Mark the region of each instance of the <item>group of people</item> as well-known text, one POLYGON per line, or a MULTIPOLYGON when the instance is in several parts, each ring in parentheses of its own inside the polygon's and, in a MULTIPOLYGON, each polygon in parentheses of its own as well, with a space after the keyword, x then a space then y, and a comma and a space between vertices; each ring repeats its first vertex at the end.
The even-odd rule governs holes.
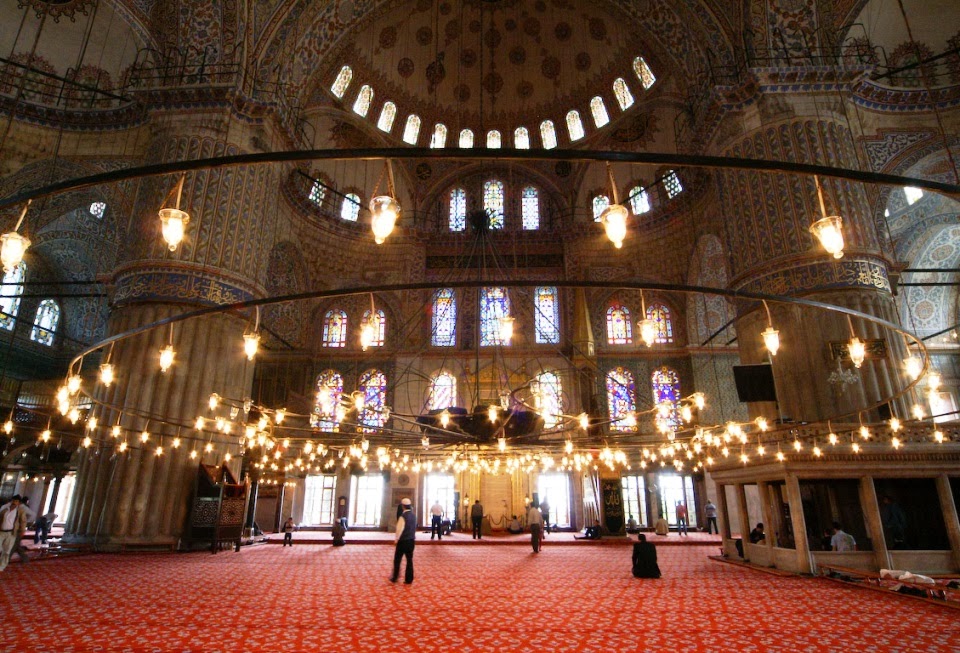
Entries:
MULTIPOLYGON (((10 501, 0 508, 0 571, 4 570, 9 563, 12 556, 16 553, 22 562, 30 562, 27 549, 22 542, 23 537, 35 513, 29 506, 29 498, 18 495, 14 495, 10 501)), ((57 514, 52 511, 33 520, 34 532, 34 544, 46 543, 57 514)))

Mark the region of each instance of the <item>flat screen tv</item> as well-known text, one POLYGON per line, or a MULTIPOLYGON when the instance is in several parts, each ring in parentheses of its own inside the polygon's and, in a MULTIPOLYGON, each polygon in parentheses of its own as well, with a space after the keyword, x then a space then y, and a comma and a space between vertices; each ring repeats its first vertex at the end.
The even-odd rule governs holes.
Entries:
POLYGON ((739 400, 743 402, 777 401, 776 393, 771 364, 759 364, 755 365, 733 366, 734 378, 739 400))

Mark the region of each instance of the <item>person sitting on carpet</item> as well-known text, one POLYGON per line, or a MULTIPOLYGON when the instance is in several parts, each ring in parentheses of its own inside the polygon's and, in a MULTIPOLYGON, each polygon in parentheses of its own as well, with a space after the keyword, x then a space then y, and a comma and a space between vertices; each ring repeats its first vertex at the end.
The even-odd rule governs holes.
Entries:
POLYGON ((638 532, 638 524, 632 514, 630 514, 627 522, 626 529, 627 533, 632 534, 638 532))
POLYGON ((599 521, 596 521, 594 525, 590 526, 585 529, 585 533, 584 537, 574 536, 574 539, 579 539, 596 540, 601 539, 601 525, 599 521))
POLYGON ((655 525, 655 530, 656 534, 661 536, 665 536, 669 535, 669 525, 667 521, 661 513, 655 525))
POLYGON ((332 530, 333 546, 338 547, 345 545, 344 537, 347 530, 339 520, 333 526, 332 530))
POLYGON ((661 578, 661 573, 657 561, 656 549, 654 544, 646 541, 646 536, 642 533, 638 535, 638 542, 634 544, 632 559, 633 566, 632 571, 634 577, 641 578, 661 578))
POLYGON ((511 520, 508 525, 507 532, 514 534, 522 534, 523 530, 517 515, 513 515, 511 520))
POLYGON ((758 523, 754 529, 749 533, 749 540, 751 544, 758 544, 765 541, 766 537, 763 523, 758 523))

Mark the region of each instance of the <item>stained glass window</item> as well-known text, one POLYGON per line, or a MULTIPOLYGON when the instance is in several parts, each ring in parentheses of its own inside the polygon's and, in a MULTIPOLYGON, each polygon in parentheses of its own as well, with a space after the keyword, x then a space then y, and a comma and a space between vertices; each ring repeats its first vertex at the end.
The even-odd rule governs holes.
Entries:
POLYGON ((544 420, 544 429, 553 429, 559 422, 559 415, 563 412, 562 391, 561 381, 558 375, 550 370, 538 375, 534 380, 532 389, 535 399, 535 404, 544 420))
POLYGON ((309 200, 318 207, 322 205, 325 195, 325 190, 319 181, 313 181, 309 195, 309 200))
POLYGON ((448 408, 456 406, 457 398, 457 380, 454 375, 445 371, 436 374, 431 381, 428 405, 428 410, 436 410, 448 408))
POLYGON ((663 184, 669 198, 671 199, 680 194, 683 190, 681 182, 677 174, 673 170, 669 170, 663 178, 663 184))
POLYGON ((501 146, 501 142, 502 140, 500 131, 494 130, 490 130, 487 135, 487 148, 492 149, 499 149, 501 146))
POLYGON ((652 304, 646 308, 646 318, 654 321, 657 327, 657 333, 655 342, 660 344, 671 343, 674 341, 671 316, 668 308, 662 304, 652 304))
POLYGON ((480 295, 480 346, 491 346, 508 345, 510 342, 503 342, 501 338, 501 327, 500 318, 510 317, 510 303, 506 288, 502 287, 481 288, 480 295))
POLYGON ((678 428, 680 422, 678 405, 680 398, 680 391, 679 380, 676 372, 666 367, 661 367, 653 372, 651 376, 653 399, 658 409, 656 420, 659 424, 663 424, 672 429, 678 428))
POLYGON ((538 191, 535 187, 529 186, 523 189, 521 196, 521 208, 523 229, 528 230, 534 230, 538 229, 540 225, 539 206, 539 196, 538 191))
POLYGON ((341 68, 331 88, 331 92, 338 98, 342 98, 352 79, 352 69, 346 65, 341 68))
MULTIPOLYGON (((373 329, 374 339, 367 345, 370 347, 383 347, 385 340, 385 315, 383 310, 377 308, 374 320, 373 329)), ((364 313, 362 317, 362 324, 367 325, 371 317, 371 312, 368 308, 364 313)))
POLYGON ((378 370, 372 368, 361 375, 359 381, 359 388, 364 397, 364 406, 358 417, 358 422, 363 432, 369 433, 383 427, 386 421, 386 415, 384 411, 386 396, 386 376, 378 370))
POLYGON ((514 147, 517 149, 530 149, 530 144, 529 133, 526 127, 522 127, 515 128, 514 135, 514 147))
POLYGON ((579 112, 575 110, 570 110, 566 116, 566 122, 571 142, 578 140, 584 137, 584 131, 579 112))
POLYGON ((60 309, 57 303, 51 299, 45 299, 39 305, 30 337, 34 341, 47 346, 52 346, 54 335, 58 325, 60 317, 60 309))
POLYGON ((437 123, 435 126, 433 135, 431 140, 430 147, 436 149, 444 148, 447 136, 447 127, 441 123, 437 123))
POLYGON ((416 143, 418 138, 421 125, 421 119, 415 114, 411 114, 407 119, 403 135, 403 141, 414 146, 416 143))
POLYGON ((21 262, 18 266, 11 271, 4 274, 2 287, 0 287, 0 328, 7 330, 13 330, 23 291, 23 284, 27 268, 25 263, 21 262))
POLYGON ((613 89, 620 108, 623 112, 634 103, 634 99, 628 86, 623 78, 617 78, 613 84, 613 89))
POLYGON ((458 232, 465 230, 466 218, 466 195, 464 189, 460 188, 452 189, 450 194, 449 215, 449 227, 451 231, 458 232))
POLYGON ((90 204, 89 209, 89 213, 95 217, 99 219, 103 219, 107 207, 106 203, 101 201, 97 201, 90 204))
POLYGON ((341 218, 348 221, 356 222, 358 219, 360 208, 360 200, 359 196, 353 193, 348 193, 344 198, 341 210, 341 218))
POLYGON ((535 292, 534 312, 535 340, 537 344, 556 344, 560 342, 559 321, 559 307, 557 287, 536 287, 535 292))
POLYGON ((656 81, 656 78, 648 65, 642 57, 638 56, 633 60, 633 66, 635 73, 645 89, 651 88, 656 81))
POLYGON ((595 221, 600 222, 602 214, 610 204, 609 198, 605 195, 598 195, 593 198, 592 203, 593 216, 595 221))
POLYGON ((634 215, 640 215, 650 211, 650 206, 648 193, 641 187, 637 186, 630 190, 629 195, 631 207, 634 215))
POLYGON ((621 367, 617 367, 609 372, 606 376, 606 385, 609 416, 611 420, 610 431, 629 431, 637 429, 625 419, 636 410, 636 403, 635 386, 633 374, 621 367))
POLYGON ((353 111, 362 117, 366 117, 373 99, 373 89, 368 85, 363 85, 360 90, 353 106, 353 111))
POLYGON ((908 205, 912 205, 918 201, 923 197, 923 190, 919 188, 907 186, 903 188, 908 205))
POLYGON ((464 129, 460 131, 459 140, 459 147, 461 148, 468 149, 473 147, 474 139, 473 132, 469 129, 464 129))
POLYGON ((456 345, 456 325, 457 313, 456 298, 453 289, 439 289, 434 296, 432 311, 432 336, 431 341, 433 346, 451 347, 456 345))
POLYGON ((540 130, 542 142, 545 149, 552 149, 557 147, 557 138, 554 123, 550 120, 544 120, 540 126, 540 130))
POLYGON ((341 348, 345 347, 347 326, 347 316, 345 312, 341 310, 334 309, 327 312, 324 318, 322 340, 322 346, 333 348, 341 348))
POLYGON ((396 116, 397 109, 395 104, 390 101, 386 101, 382 109, 378 120, 377 127, 381 130, 388 133, 392 130, 392 126, 396 116))
POLYGON ((621 304, 615 303, 608 308, 606 317, 607 321, 607 330, 608 344, 614 344, 619 345, 628 344, 632 344, 632 325, 629 309, 621 304))
POLYGON ((343 381, 341 375, 333 370, 326 370, 318 376, 316 384, 317 393, 311 417, 311 426, 326 431, 339 431, 338 411, 343 393, 343 381))
POLYGON ((591 113, 595 123, 598 128, 606 125, 609 121, 608 114, 603 100, 599 95, 591 99, 590 105, 591 113))
POLYGON ((502 229, 504 226, 504 186, 502 182, 495 180, 491 180, 484 183, 483 190, 483 205, 488 214, 489 226, 492 229, 502 229))

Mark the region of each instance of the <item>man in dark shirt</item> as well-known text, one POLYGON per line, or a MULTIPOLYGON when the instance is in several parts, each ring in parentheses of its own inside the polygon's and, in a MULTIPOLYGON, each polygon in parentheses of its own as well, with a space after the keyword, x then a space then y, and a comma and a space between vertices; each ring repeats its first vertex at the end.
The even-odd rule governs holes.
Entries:
POLYGON ((632 559, 633 565, 633 575, 638 578, 660 578, 661 574, 657 561, 657 556, 655 546, 651 543, 646 541, 646 536, 642 533, 638 535, 638 542, 634 544, 632 559))
POLYGON ((484 514, 483 507, 478 498, 471 508, 470 514, 472 526, 473 539, 482 539, 482 523, 484 514))
POLYGON ((757 544, 765 540, 766 536, 764 531, 764 527, 763 523, 758 523, 754 529, 749 533, 749 540, 751 544, 757 544))
POLYGON ((397 582, 402 558, 406 557, 405 577, 404 584, 411 584, 414 578, 413 557, 415 543, 416 519, 413 513, 410 499, 404 498, 401 503, 403 511, 397 524, 397 528, 395 533, 396 545, 394 560, 393 574, 390 578, 390 582, 397 582))

